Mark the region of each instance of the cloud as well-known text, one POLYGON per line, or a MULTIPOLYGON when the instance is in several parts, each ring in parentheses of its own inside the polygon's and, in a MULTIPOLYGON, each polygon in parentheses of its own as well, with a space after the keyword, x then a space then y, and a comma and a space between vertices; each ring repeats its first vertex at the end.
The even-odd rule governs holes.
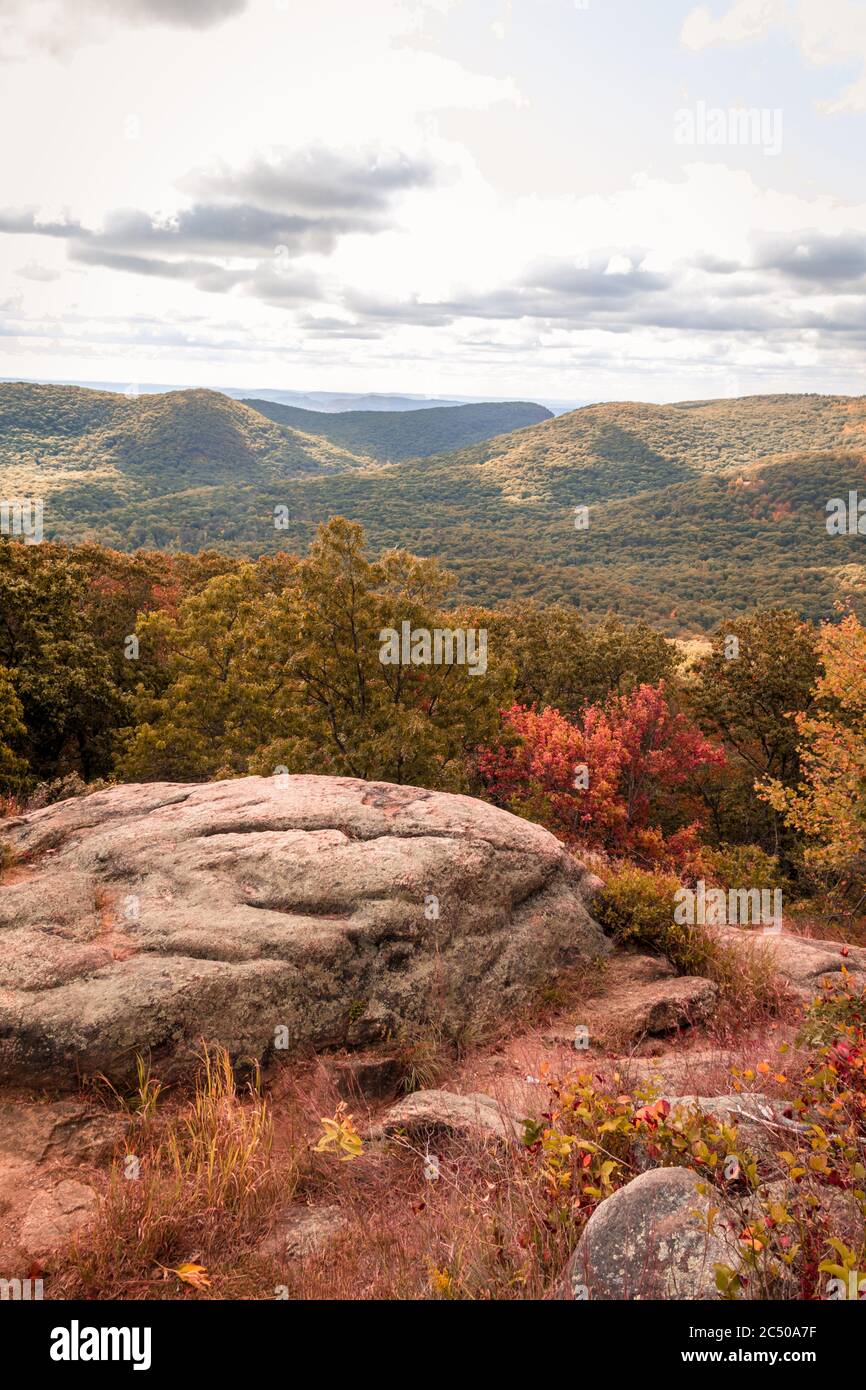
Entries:
POLYGON ((383 335, 375 328, 357 325, 348 320, 326 315, 321 316, 305 313, 300 315, 297 320, 298 325, 304 332, 307 338, 329 340, 377 340, 383 335))
POLYGON ((363 320, 427 327, 443 327, 462 319, 509 321, 532 319, 550 322, 561 320, 572 326, 583 326, 624 313, 641 298, 671 288, 671 277, 635 268, 642 258, 641 254, 612 254, 606 249, 593 254, 586 264, 565 260, 545 260, 529 266, 515 281, 492 289, 461 293, 441 300, 425 299, 417 295, 391 298, 349 288, 344 297, 345 307, 363 320), (609 266, 619 260, 630 268, 611 272, 609 266))
POLYGON ((30 234, 67 239, 72 236, 87 233, 81 223, 75 220, 65 220, 43 216, 37 208, 0 209, 0 233, 17 234, 30 234))
POLYGON ((115 17, 128 18, 130 22, 147 23, 165 23, 179 27, 204 28, 217 24, 230 17, 242 13, 246 8, 249 0, 175 0, 102 0, 102 6, 115 17))
POLYGON ((681 39, 685 46, 696 51, 717 43, 736 43, 764 38, 774 26, 785 24, 791 17, 787 0, 738 0, 719 18, 715 20, 708 6, 702 5, 689 13, 682 26, 681 39))
POLYGON ((806 334, 835 327, 840 334, 861 330, 866 312, 866 235, 853 232, 831 236, 811 230, 759 242, 742 261, 699 253, 685 256, 665 273, 640 268, 644 255, 630 247, 613 256, 607 248, 577 262, 549 260, 529 266, 517 281, 492 289, 429 301, 418 295, 390 298, 349 290, 342 303, 362 323, 442 328, 464 320, 512 323, 526 321, 545 331, 624 333, 642 328, 664 332, 747 335, 806 334), (623 266, 616 274, 609 271, 612 263, 623 266))
POLYGON ((0 233, 37 235, 65 240, 71 261, 128 274, 189 282, 200 290, 217 293, 239 291, 280 307, 313 297, 314 276, 292 274, 292 262, 306 255, 331 256, 344 236, 380 232, 390 225, 391 204, 398 194, 430 185, 434 174, 431 163, 399 154, 330 152, 319 148, 292 152, 282 151, 270 161, 259 160, 235 170, 225 168, 189 174, 181 185, 211 195, 208 201, 195 201, 171 215, 159 217, 137 208, 115 209, 106 214, 99 227, 88 227, 76 219, 45 216, 34 208, 0 210, 0 233))
POLYGON ((68 0, 0 0, 0 59, 23 59, 35 53, 62 57, 86 44, 100 40, 119 28, 163 25, 192 30, 205 30, 245 11, 249 0, 86 0, 86 4, 71 5, 68 0))
POLYGON ((796 281, 811 282, 822 288, 829 286, 837 288, 848 285, 863 292, 866 287, 866 236, 859 234, 846 234, 831 236, 813 233, 776 240, 760 247, 755 259, 757 268, 776 270, 796 281))
POLYGON ((806 60, 816 66, 863 64, 863 72, 837 99, 819 103, 819 109, 828 114, 866 111, 866 7, 851 0, 736 0, 720 18, 714 19, 708 7, 703 5, 688 13, 681 30, 681 42, 696 52, 716 44, 749 42, 766 38, 774 28, 785 28, 794 35, 806 60))
POLYGON ((51 268, 41 263, 31 260, 17 269, 16 274, 21 277, 36 282, 50 283, 60 278, 60 271, 51 268))
POLYGON ((318 147, 296 151, 280 150, 270 160, 258 159, 237 171, 223 166, 211 171, 197 171, 181 181, 180 187, 198 195, 221 198, 230 197, 248 200, 260 206, 283 211, 291 210, 318 214, 344 212, 371 214, 386 212, 395 194, 432 184, 434 177, 433 166, 429 161, 411 158, 404 153, 373 151, 346 153, 318 147))
POLYGON ((460 343, 483 331, 506 340, 490 352, 531 350, 509 343, 509 335, 548 342, 570 334, 575 344, 606 335, 652 337, 657 343, 701 339, 720 344, 728 338, 765 353, 785 338, 809 346, 819 334, 851 343, 862 340, 866 286, 866 209, 844 211, 819 198, 809 202, 759 190, 743 172, 730 172, 722 189, 701 165, 676 184, 645 180, 613 198, 603 214, 600 203, 560 204, 544 213, 528 202, 512 226, 513 247, 500 259, 490 238, 499 226, 494 205, 457 225, 450 210, 462 208, 462 186, 444 188, 445 206, 412 205, 417 244, 405 236, 400 200, 442 183, 429 160, 399 152, 313 149, 279 150, 233 166, 221 164, 189 173, 180 181, 190 202, 170 216, 117 207, 93 227, 67 214, 43 215, 31 207, 0 212, 0 231, 62 239, 72 263, 248 301, 285 312, 283 323, 310 344, 391 340, 399 333, 418 343, 425 329, 447 330, 460 343), (580 252, 526 257, 541 225, 556 230, 559 247, 586 239, 580 252), (640 227, 643 240, 608 241, 617 227, 640 227), (707 209, 713 209, 715 237, 707 237, 707 209), (439 273, 439 261, 461 275, 439 273), (670 225, 680 229, 672 245, 670 225))

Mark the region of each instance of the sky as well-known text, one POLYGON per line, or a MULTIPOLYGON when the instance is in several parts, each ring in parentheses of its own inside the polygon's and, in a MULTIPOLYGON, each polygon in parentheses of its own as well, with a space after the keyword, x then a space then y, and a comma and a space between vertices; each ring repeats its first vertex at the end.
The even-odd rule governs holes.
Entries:
POLYGON ((866 0, 486 0, 0 0, 0 114, 4 133, 0 195, 0 376, 38 379, 532 398, 665 401, 787 391, 866 393, 866 0))

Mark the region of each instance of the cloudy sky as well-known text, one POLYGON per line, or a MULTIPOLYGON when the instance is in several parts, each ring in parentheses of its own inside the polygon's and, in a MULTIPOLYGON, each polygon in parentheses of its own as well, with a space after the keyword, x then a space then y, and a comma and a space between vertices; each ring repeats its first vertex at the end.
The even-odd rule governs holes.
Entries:
POLYGON ((4 135, 0 214, 0 375, 53 379, 559 398, 668 400, 771 391, 866 391, 866 0, 493 0, 0 0, 0 101, 4 135))

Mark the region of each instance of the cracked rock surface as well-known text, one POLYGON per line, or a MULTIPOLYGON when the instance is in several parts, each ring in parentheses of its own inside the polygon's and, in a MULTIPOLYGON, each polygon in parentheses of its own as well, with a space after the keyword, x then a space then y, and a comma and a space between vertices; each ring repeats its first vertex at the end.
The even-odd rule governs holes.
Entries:
POLYGON ((201 1039, 226 1044, 234 1057, 267 1058, 274 1047, 362 1045, 433 1020, 458 1026, 517 1007, 558 970, 608 953, 609 944, 585 907, 593 882, 550 832, 470 797, 340 777, 243 777, 204 785, 129 784, 71 800, 4 822, 2 836, 13 858, 0 889, 0 1081, 61 1087, 96 1072, 124 1080, 134 1074, 136 1052, 151 1056, 163 1076, 188 1068, 201 1039))
POLYGON ((586 1030, 589 1047, 595 1048, 599 1042, 616 1040, 624 1045, 638 1042, 645 1036, 663 1035, 705 1020, 712 1014, 719 992, 716 983, 702 977, 678 976, 673 966, 663 958, 624 952, 611 958, 605 968, 603 996, 588 1002, 581 1010, 581 1015, 569 1029, 555 1028, 544 1035, 545 1041, 575 1046, 575 1025, 582 1024, 586 1030))

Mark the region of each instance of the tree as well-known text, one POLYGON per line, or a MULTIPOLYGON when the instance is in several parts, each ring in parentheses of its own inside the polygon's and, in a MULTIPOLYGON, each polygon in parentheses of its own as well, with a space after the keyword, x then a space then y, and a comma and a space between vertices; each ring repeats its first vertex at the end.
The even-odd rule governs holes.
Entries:
POLYGON ((761 785, 762 794, 796 831, 806 837, 805 858, 813 867, 840 875, 847 888, 857 883, 862 890, 866 866, 866 629, 851 612, 838 624, 824 623, 816 641, 821 670, 815 685, 813 709, 797 714, 795 721, 802 777, 795 789, 778 779, 769 779, 761 785))
POLYGON ((515 666, 515 694, 521 705, 553 706, 569 718, 577 718, 588 705, 604 700, 612 692, 624 694, 641 684, 655 684, 671 676, 676 664, 676 650, 662 635, 641 622, 629 627, 611 616, 594 627, 588 627, 576 609, 560 605, 543 608, 534 603, 513 603, 490 617, 491 630, 507 658, 515 666))
POLYGON ((54 777, 76 769, 86 778, 108 770, 112 760, 112 730, 122 722, 127 708, 125 694, 118 686, 115 658, 102 648, 92 626, 92 594, 86 575, 74 559, 60 564, 52 546, 29 546, 4 540, 0 545, 0 666, 5 666, 19 702, 26 731, 21 744, 31 780, 54 777))
POLYGON ((24 785, 27 769, 26 763, 15 751, 15 745, 20 743, 26 733, 23 717, 23 708, 16 694, 10 673, 0 666, 0 792, 14 793, 24 785))
POLYGON ((285 636, 277 630, 266 628, 268 583, 256 566, 247 563, 232 573, 218 575, 181 601, 176 612, 160 611, 145 616, 138 622, 139 654, 134 728, 129 730, 119 765, 121 776, 131 780, 197 780, 246 772, 251 754, 279 732, 284 715, 282 677, 274 672, 267 644, 281 645, 285 636))
POLYGON ((766 609, 722 624, 712 638, 712 650, 696 663, 693 681, 687 689, 688 706, 704 732, 723 743, 729 755, 724 776, 712 770, 700 776, 699 790, 710 812, 717 839, 739 843, 760 842, 774 853, 792 851, 791 837, 784 837, 778 818, 754 794, 755 781, 769 777, 790 788, 799 780, 800 768, 795 713, 809 710, 818 669, 815 629, 790 610, 766 609))
POLYGON ((459 790, 467 787, 467 758, 479 741, 492 735, 498 724, 498 708, 510 692, 507 669, 489 652, 485 672, 455 661, 421 664, 382 662, 384 632, 426 632, 476 629, 478 615, 469 610, 445 612, 443 605, 454 581, 434 560, 420 559, 403 550, 385 552, 377 562, 364 557, 362 528, 339 517, 320 527, 307 559, 299 564, 297 585, 273 601, 270 623, 290 635, 284 672, 290 696, 286 734, 261 751, 255 762, 261 772, 283 765, 294 771, 313 771, 459 790))
POLYGON ((477 627, 479 614, 442 611, 452 580, 435 562, 394 550, 372 561, 364 555, 362 528, 337 517, 320 529, 306 559, 279 566, 268 560, 213 579, 179 606, 177 614, 156 614, 141 622, 142 677, 136 724, 120 769, 125 776, 197 778, 254 771, 269 774, 279 768, 460 789, 467 787, 467 756, 497 729, 499 706, 511 695, 507 667, 491 658, 483 673, 456 661, 384 664, 382 632, 408 625, 411 632, 477 627))
POLYGON ((578 722, 571 722, 554 709, 536 710, 514 705, 504 717, 509 741, 502 747, 481 749, 478 768, 493 799, 517 812, 539 820, 567 840, 579 841, 650 862, 681 861, 695 854, 694 809, 676 795, 696 769, 724 764, 723 750, 708 741, 682 714, 673 712, 665 696, 664 686, 641 685, 627 695, 610 695, 604 705, 591 705, 578 722))

